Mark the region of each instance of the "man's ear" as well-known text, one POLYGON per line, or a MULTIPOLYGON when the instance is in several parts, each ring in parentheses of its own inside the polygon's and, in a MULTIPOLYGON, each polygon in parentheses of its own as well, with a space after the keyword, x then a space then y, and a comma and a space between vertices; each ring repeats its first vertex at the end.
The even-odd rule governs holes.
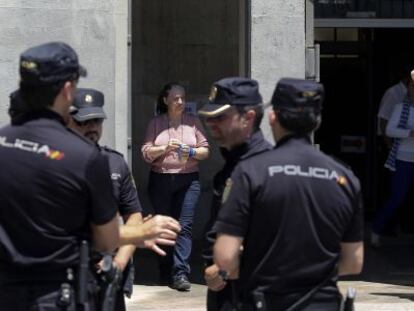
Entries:
POLYGON ((278 123, 277 114, 273 109, 270 109, 268 113, 269 123, 272 128, 274 126, 277 121, 278 123))
POLYGON ((69 81, 66 81, 63 86, 61 90, 61 94, 64 98, 64 99, 70 103, 72 103, 72 102, 74 98, 74 94, 75 92, 73 83, 69 81))
POLYGON ((245 126, 249 125, 247 124, 251 124, 253 125, 255 121, 256 116, 256 112, 253 110, 248 110, 244 115, 245 122, 245 126))

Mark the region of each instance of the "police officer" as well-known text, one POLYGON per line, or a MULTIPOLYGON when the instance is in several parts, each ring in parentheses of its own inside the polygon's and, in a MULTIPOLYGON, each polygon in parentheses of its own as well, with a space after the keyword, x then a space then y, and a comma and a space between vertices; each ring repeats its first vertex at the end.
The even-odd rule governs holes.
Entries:
MULTIPOLYGON (((120 226, 120 245, 130 245, 132 244, 150 249, 159 255, 164 256, 166 255, 165 251, 159 247, 161 245, 174 246, 177 234, 180 230, 179 223, 171 217, 160 215, 146 217, 143 222, 140 222, 140 215, 134 217, 129 217, 129 222, 125 225, 120 226)), ((22 96, 20 91, 16 90, 10 94, 10 103, 8 111, 12 125, 21 125, 33 112, 22 96)), ((125 200, 130 201, 131 205, 135 205, 133 197, 135 196, 132 190, 134 186, 132 179, 126 178, 124 181, 130 185, 123 188, 130 190, 126 192, 130 195, 121 194, 119 190, 121 186, 117 181, 114 181, 115 196, 126 196, 125 200)), ((72 122, 72 127, 75 127, 72 117, 67 117, 65 122, 72 122)), ((114 159, 109 164, 116 168, 118 166, 113 163, 114 159)), ((75 108, 72 105, 69 110, 73 113, 75 108)), ((77 128, 76 132, 77 136, 81 131, 77 128)), ((124 171, 126 169, 122 164, 123 168, 124 171)), ((127 177, 127 174, 122 175, 127 177)))
MULTIPOLYGON (((99 91, 92 89, 78 88, 73 103, 74 110, 71 114, 72 120, 68 125, 73 129, 77 131, 97 145, 101 152, 107 156, 109 160, 110 175, 113 183, 113 190, 118 206, 119 213, 122 217, 125 224, 130 225, 137 225, 142 223, 142 210, 132 175, 127 164, 124 159, 122 154, 108 147, 100 146, 98 143, 102 134, 102 125, 106 115, 103 109, 104 101, 104 95, 99 91)), ((123 293, 130 297, 132 293, 132 289, 134 274, 134 270, 131 261, 135 249, 135 245, 125 245, 118 249, 114 258, 114 262, 124 275, 122 284, 123 288, 118 291, 116 302, 115 310, 126 310, 123 293)))
POLYGON ((224 203, 214 227, 218 235, 214 250, 214 260, 220 269, 220 274, 224 279, 239 274, 240 296, 244 310, 285 310, 338 310, 340 297, 336 282, 338 275, 361 273, 363 257, 361 193, 359 181, 349 169, 316 149, 311 143, 309 135, 319 126, 324 93, 322 85, 312 81, 285 78, 279 81, 271 101, 273 109, 268 115, 277 146, 274 150, 250 158, 240 163, 235 169, 227 186, 228 197, 224 199, 224 203))
POLYGON ((260 129, 263 113, 262 97, 259 92, 257 81, 241 77, 225 78, 215 82, 212 87, 209 99, 209 103, 199 110, 199 115, 203 118, 210 133, 220 146, 220 151, 226 162, 219 172, 215 175, 213 185, 213 195, 210 219, 207 225, 206 245, 203 254, 206 263, 205 276, 209 288, 207 300, 208 310, 220 310, 231 303, 235 284, 226 285, 218 274, 219 270, 212 260, 212 253, 216 235, 212 228, 220 208, 225 185, 235 166, 240 161, 271 149, 271 144, 265 140, 260 129))
MULTIPOLYGON (((76 299, 80 293, 73 294, 77 280, 76 272, 79 262, 79 240, 91 241, 96 249, 106 252, 111 251, 118 245, 119 234, 116 204, 111 192, 112 188, 107 160, 96 147, 68 130, 65 125, 79 77, 87 75, 85 69, 79 64, 76 52, 67 44, 59 42, 51 42, 30 48, 21 54, 19 66, 21 79, 19 93, 29 109, 17 125, 3 127, 0 131, 0 160, 3 164, 0 173, 0 283, 0 305, 2 310, 74 310, 76 299)), ((83 304, 93 308, 90 296, 83 304)))

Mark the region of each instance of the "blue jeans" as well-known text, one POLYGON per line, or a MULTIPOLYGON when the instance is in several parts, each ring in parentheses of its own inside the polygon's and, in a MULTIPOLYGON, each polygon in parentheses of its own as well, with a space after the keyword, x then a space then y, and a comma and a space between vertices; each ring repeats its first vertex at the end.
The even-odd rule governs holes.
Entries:
POLYGON ((178 220, 182 229, 177 238, 173 251, 167 251, 167 256, 164 258, 160 258, 160 272, 162 280, 168 277, 176 278, 182 276, 188 277, 190 270, 189 259, 190 259, 192 244, 192 227, 195 209, 200 193, 199 173, 177 174, 163 174, 151 172, 148 187, 149 197, 154 209, 155 213, 170 216, 178 220))
POLYGON ((410 189, 414 184, 414 162, 409 162, 397 160, 396 163, 396 171, 393 173, 391 181, 391 196, 387 201, 385 206, 379 211, 375 217, 373 224, 373 231, 378 234, 381 234, 388 220, 394 215, 398 208, 403 202, 407 194, 410 189))

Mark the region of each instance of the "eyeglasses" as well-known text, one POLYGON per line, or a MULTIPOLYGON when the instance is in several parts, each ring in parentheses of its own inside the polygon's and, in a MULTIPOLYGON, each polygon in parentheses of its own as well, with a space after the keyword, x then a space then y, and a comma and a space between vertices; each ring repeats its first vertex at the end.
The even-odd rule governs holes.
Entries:
POLYGON ((91 119, 83 121, 78 121, 74 119, 75 122, 78 126, 83 127, 94 125, 102 125, 104 119, 100 118, 94 118, 96 119, 91 119))

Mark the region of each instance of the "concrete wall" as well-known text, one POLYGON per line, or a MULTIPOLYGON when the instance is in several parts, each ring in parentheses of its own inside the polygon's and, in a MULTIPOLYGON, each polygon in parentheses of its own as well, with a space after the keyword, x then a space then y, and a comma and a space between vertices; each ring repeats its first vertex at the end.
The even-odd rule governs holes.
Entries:
POLYGON ((0 78, 1 82, 0 87, 0 126, 8 122, 7 110, 8 104, 8 94, 18 86, 18 59, 21 52, 31 46, 49 41, 64 41, 73 46, 78 52, 81 62, 88 70, 89 76, 80 82, 79 86, 98 88, 104 92, 106 99, 105 109, 109 117, 104 126, 104 134, 102 143, 118 148, 122 152, 126 152, 127 86, 127 16, 128 10, 127 1, 101 0, 0 0, 0 78))
MULTIPOLYGON (((260 91, 266 103, 270 100, 277 81, 282 77, 291 77, 304 78, 305 74, 305 0, 255 0, 251 2, 251 77, 259 81, 260 87, 260 91)), ((262 128, 266 136, 269 140, 273 140, 266 116, 262 124, 262 128)))

